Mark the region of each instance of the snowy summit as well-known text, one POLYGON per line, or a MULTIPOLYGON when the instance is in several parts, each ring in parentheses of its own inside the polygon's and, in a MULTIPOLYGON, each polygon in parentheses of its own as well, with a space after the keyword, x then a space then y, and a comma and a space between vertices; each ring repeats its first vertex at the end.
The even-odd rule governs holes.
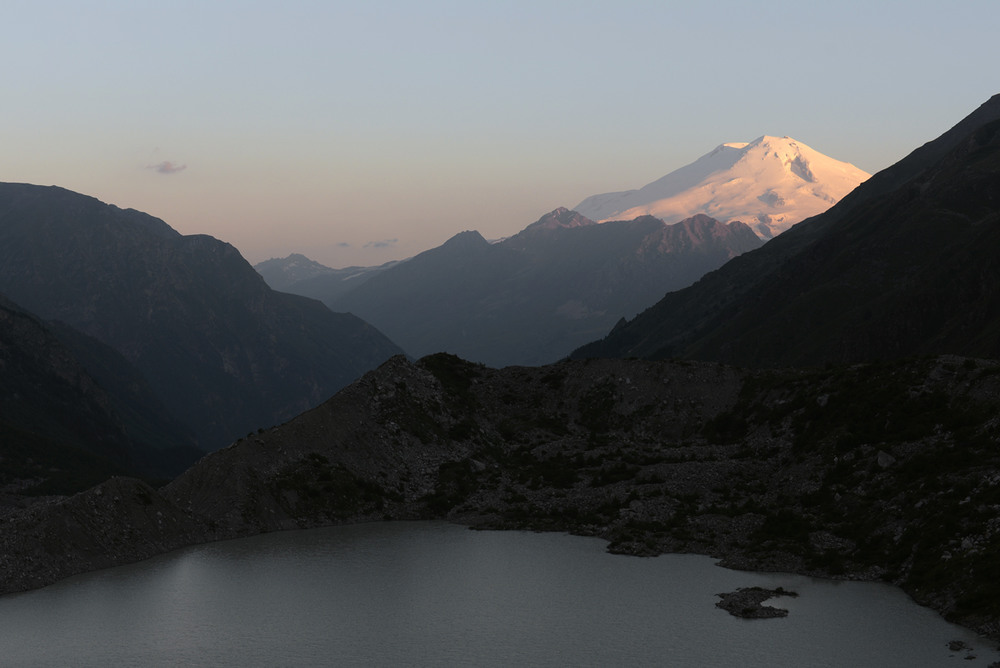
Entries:
POLYGON ((727 223, 738 220, 748 225, 762 238, 769 239, 804 219, 823 212, 868 178, 869 174, 851 164, 833 159, 789 137, 763 136, 748 143, 725 143, 695 161, 637 190, 599 194, 587 198, 573 209, 594 221, 627 220, 643 215, 652 215, 671 224, 700 213, 727 223))

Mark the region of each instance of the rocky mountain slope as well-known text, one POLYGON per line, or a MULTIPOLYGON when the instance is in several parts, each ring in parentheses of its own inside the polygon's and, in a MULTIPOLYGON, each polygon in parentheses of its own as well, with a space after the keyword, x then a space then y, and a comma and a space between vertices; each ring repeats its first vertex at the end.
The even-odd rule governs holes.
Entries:
POLYGON ((751 142, 722 144, 696 161, 636 190, 607 193, 588 197, 573 209, 596 221, 629 219, 642 215, 652 215, 670 224, 697 214, 707 215, 724 222, 740 221, 748 225, 764 239, 769 239, 802 220, 825 211, 870 176, 853 165, 833 159, 789 137, 762 136, 751 142))
POLYGON ((60 188, 0 183, 0 289, 15 302, 44 319, 59 321, 112 347, 139 370, 169 412, 193 430, 202 448, 217 448, 254 429, 282 421, 320 402, 368 369, 401 351, 380 333, 354 316, 332 313, 319 302, 272 291, 232 246, 203 235, 181 236, 162 221, 134 210, 124 210, 60 188))
POLYGON ((956 127, 868 181, 826 213, 802 223, 756 251, 740 256, 687 289, 672 293, 628 323, 622 323, 604 339, 577 350, 573 356, 693 357, 751 366, 808 365, 945 353, 1000 358, 1000 304, 996 295, 1000 277, 994 258, 1000 246, 1000 96, 995 96, 956 127))
POLYGON ((948 357, 802 371, 751 371, 711 363, 628 360, 569 361, 545 367, 493 369, 437 354, 414 363, 397 356, 314 409, 281 426, 263 430, 211 455, 158 492, 137 481, 118 478, 85 493, 2 516, 0 579, 4 592, 38 586, 75 572, 125 562, 193 542, 279 530, 367 520, 444 517, 478 526, 567 531, 606 538, 612 551, 640 555, 685 551, 712 554, 734 567, 889 581, 953 619, 1000 639, 1000 580, 995 555, 1000 547, 1000 463, 995 445, 1000 433, 1000 363, 948 357))
POLYGON ((724 225, 701 215, 671 226, 651 217, 597 224, 572 211, 557 209, 514 236, 492 245, 476 232, 463 232, 442 245, 370 277, 349 292, 325 300, 332 309, 353 313, 371 323, 415 357, 443 350, 494 366, 551 362, 568 354, 573 348, 604 333, 622 317, 632 315, 659 299, 666 291, 687 285, 735 255, 759 246, 761 242, 744 224, 724 225))

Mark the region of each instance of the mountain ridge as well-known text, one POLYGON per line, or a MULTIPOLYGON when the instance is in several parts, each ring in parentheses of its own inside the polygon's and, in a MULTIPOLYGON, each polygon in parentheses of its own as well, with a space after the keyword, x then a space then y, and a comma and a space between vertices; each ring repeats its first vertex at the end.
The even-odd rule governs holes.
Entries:
POLYGON ((762 243, 744 223, 725 225, 704 216, 671 225, 649 216, 597 224, 573 211, 558 207, 517 234, 492 244, 475 231, 461 232, 439 246, 368 278, 354 289, 325 301, 334 310, 352 312, 379 328, 414 357, 444 351, 493 366, 536 364, 558 360, 578 345, 608 330, 619 318, 636 313, 671 289, 688 284, 728 259, 762 243))
POLYGON ((336 270, 321 264, 299 253, 293 253, 285 258, 272 258, 255 264, 254 268, 265 280, 272 289, 283 291, 287 287, 296 283, 313 279, 317 277, 326 276, 336 272, 336 270))

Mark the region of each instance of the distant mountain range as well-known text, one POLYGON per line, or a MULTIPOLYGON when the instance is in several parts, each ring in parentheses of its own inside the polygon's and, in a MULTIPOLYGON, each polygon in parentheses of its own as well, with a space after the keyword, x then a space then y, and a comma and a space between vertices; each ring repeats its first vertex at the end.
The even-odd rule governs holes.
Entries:
POLYGON ((762 136, 749 143, 724 143, 692 163, 636 190, 598 194, 585 199, 573 209, 596 221, 631 219, 641 215, 652 215, 670 224, 699 213, 724 222, 740 221, 748 225, 762 238, 769 239, 802 220, 823 212, 868 178, 869 174, 851 164, 833 159, 789 137, 762 136))
POLYGON ((255 270, 261 275, 272 289, 283 291, 288 287, 297 283, 318 277, 350 271, 352 268, 341 270, 333 269, 312 260, 301 254, 294 253, 282 259, 273 258, 261 262, 254 266, 255 270))
POLYGON ((401 350, 358 317, 334 313, 317 301, 273 291, 232 246, 204 235, 182 236, 160 220, 133 210, 124 210, 60 188, 0 183, 0 290, 19 306, 46 321, 64 323, 54 329, 95 377, 102 368, 109 379, 108 352, 94 349, 94 339, 114 350, 148 386, 169 414, 189 428, 202 449, 215 449, 252 430, 281 422, 322 401, 361 374, 401 350))
POLYGON ((665 293, 685 287, 739 254, 752 249, 806 217, 822 212, 870 175, 853 166, 828 157, 793 139, 764 136, 750 143, 723 144, 709 154, 639 190, 590 196, 572 212, 560 207, 516 235, 491 244, 475 231, 462 232, 441 246, 404 261, 375 267, 329 268, 298 254, 261 263, 255 267, 273 288, 318 299, 336 311, 351 312, 373 324, 415 357, 443 351, 493 366, 542 364, 560 359, 577 346, 606 334, 621 318, 629 318, 661 298, 665 293))
MULTIPOLYGON (((390 267, 328 271, 284 287, 289 291, 321 298, 333 310, 353 313, 374 325, 414 357, 444 351, 493 366, 538 364, 558 360, 577 346, 608 331, 622 317, 634 315, 670 290, 686 286, 731 258, 763 243, 742 223, 723 224, 701 215, 670 226, 651 216, 599 224, 560 207, 515 235, 492 245, 474 230, 460 233, 441 246, 390 267)), ((274 277, 288 275, 289 269, 276 270, 273 260, 257 269, 274 277)), ((302 256, 290 258, 285 267, 309 266, 302 256)))
POLYGON ((945 353, 1000 359, 1000 264, 995 260, 1000 243, 1000 96, 993 97, 951 130, 867 181, 827 212, 794 227, 756 251, 740 256, 687 289, 673 292, 629 322, 621 323, 604 339, 578 349, 573 357, 685 357, 752 366, 816 365, 945 353))
POLYGON ((254 265, 255 269, 273 289, 325 301, 330 301, 350 291, 379 273, 404 261, 392 261, 376 266, 368 267, 354 266, 337 269, 331 268, 314 261, 301 254, 294 253, 284 258, 272 258, 254 265))

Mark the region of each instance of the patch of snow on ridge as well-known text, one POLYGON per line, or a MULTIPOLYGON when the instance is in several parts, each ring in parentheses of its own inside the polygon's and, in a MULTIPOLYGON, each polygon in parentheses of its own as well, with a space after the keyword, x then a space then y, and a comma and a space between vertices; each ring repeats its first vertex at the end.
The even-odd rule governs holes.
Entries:
POLYGON ((573 209, 594 221, 629 220, 642 215, 652 215, 671 224, 700 213, 727 223, 738 220, 750 225, 761 238, 770 238, 806 218, 822 213, 871 175, 851 164, 833 159, 790 137, 776 137, 764 135, 748 143, 735 142, 722 144, 697 160, 639 189, 590 196, 573 209))

